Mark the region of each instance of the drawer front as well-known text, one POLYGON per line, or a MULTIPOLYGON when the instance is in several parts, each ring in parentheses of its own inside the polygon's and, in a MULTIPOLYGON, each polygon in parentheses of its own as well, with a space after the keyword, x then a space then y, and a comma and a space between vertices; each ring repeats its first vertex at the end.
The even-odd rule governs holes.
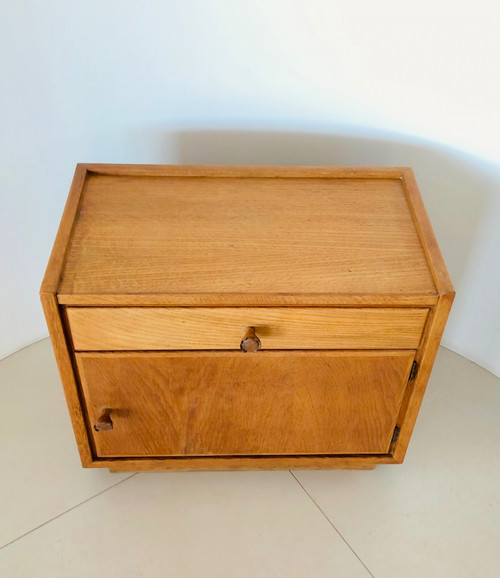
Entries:
POLYGON ((77 351, 136 350, 237 350, 248 327, 254 327, 264 349, 414 349, 418 347, 429 309, 409 308, 232 308, 185 308, 117 307, 86 308, 68 307, 67 314, 74 346, 77 351))
POLYGON ((352 454, 384 454, 388 452, 415 351, 294 351, 290 352, 272 351, 246 355, 240 352, 78 353, 76 357, 95 446, 98 457, 125 457, 243 455, 352 454), (94 431, 93 426, 107 409, 112 422, 112 431, 94 431))

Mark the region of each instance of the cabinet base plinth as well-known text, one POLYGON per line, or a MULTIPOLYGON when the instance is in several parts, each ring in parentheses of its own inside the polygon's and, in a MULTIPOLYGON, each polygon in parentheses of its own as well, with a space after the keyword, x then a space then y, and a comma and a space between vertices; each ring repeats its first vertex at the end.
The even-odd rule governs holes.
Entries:
POLYGON ((108 468, 110 472, 125 473, 155 471, 225 471, 280 470, 326 470, 330 469, 359 470, 371 470, 380 464, 390 464, 401 463, 390 455, 356 456, 314 456, 237 456, 195 457, 130 458, 98 459, 84 465, 91 468, 108 468))

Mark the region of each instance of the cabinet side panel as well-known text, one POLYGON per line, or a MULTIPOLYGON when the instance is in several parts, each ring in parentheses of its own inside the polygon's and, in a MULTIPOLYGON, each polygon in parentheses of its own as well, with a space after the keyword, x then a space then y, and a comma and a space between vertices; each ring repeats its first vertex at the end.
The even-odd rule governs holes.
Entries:
POLYGON ((403 183, 414 218, 417 230, 423 247, 431 269, 435 284, 440 294, 454 294, 454 288, 443 258, 422 198, 412 168, 405 168, 403 171, 403 183))
POLYGON ((453 300, 454 294, 447 294, 441 296, 436 307, 431 315, 421 349, 417 355, 418 370, 415 380, 408 385, 411 389, 398 420, 400 427, 400 433, 393 452, 394 459, 399 463, 403 461, 406 453, 431 372, 453 300))
POLYGON ((41 299, 51 340, 59 370, 74 432, 83 467, 88 467, 92 461, 92 455, 88 437, 82 413, 77 384, 75 380, 71 359, 68 350, 66 340, 55 294, 45 293, 41 292, 41 299))
POLYGON ((41 287, 40 293, 56 293, 58 288, 73 226, 78 211, 87 172, 85 165, 79 164, 76 168, 68 197, 57 234, 49 260, 41 287))

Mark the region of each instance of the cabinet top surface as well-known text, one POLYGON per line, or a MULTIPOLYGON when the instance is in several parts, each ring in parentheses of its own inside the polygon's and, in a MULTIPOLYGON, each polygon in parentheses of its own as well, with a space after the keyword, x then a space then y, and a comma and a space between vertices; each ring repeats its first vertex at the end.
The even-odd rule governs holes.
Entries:
POLYGON ((79 165, 63 220, 72 219, 65 238, 61 230, 56 244, 64 244, 57 290, 62 302, 71 302, 73 296, 115 296, 117 300, 133 295, 170 295, 173 303, 183 304, 187 295, 198 295, 200 304, 229 303, 223 296, 242 296, 241 304, 264 304, 267 296, 292 296, 299 305, 303 295, 435 296, 439 293, 432 261, 432 239, 426 243, 426 216, 423 207, 415 206, 414 195, 422 203, 410 169, 360 169, 276 167, 190 167, 103 165, 79 165))

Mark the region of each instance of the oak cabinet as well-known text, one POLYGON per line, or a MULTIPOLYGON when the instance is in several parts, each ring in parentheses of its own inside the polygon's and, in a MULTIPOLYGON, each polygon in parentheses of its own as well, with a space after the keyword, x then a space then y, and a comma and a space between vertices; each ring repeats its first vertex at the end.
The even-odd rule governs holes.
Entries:
POLYGON ((40 293, 83 465, 118 470, 180 469, 371 468, 380 463, 402 463, 454 295, 454 291, 410 168, 152 166, 130 165, 78 165, 40 293))

